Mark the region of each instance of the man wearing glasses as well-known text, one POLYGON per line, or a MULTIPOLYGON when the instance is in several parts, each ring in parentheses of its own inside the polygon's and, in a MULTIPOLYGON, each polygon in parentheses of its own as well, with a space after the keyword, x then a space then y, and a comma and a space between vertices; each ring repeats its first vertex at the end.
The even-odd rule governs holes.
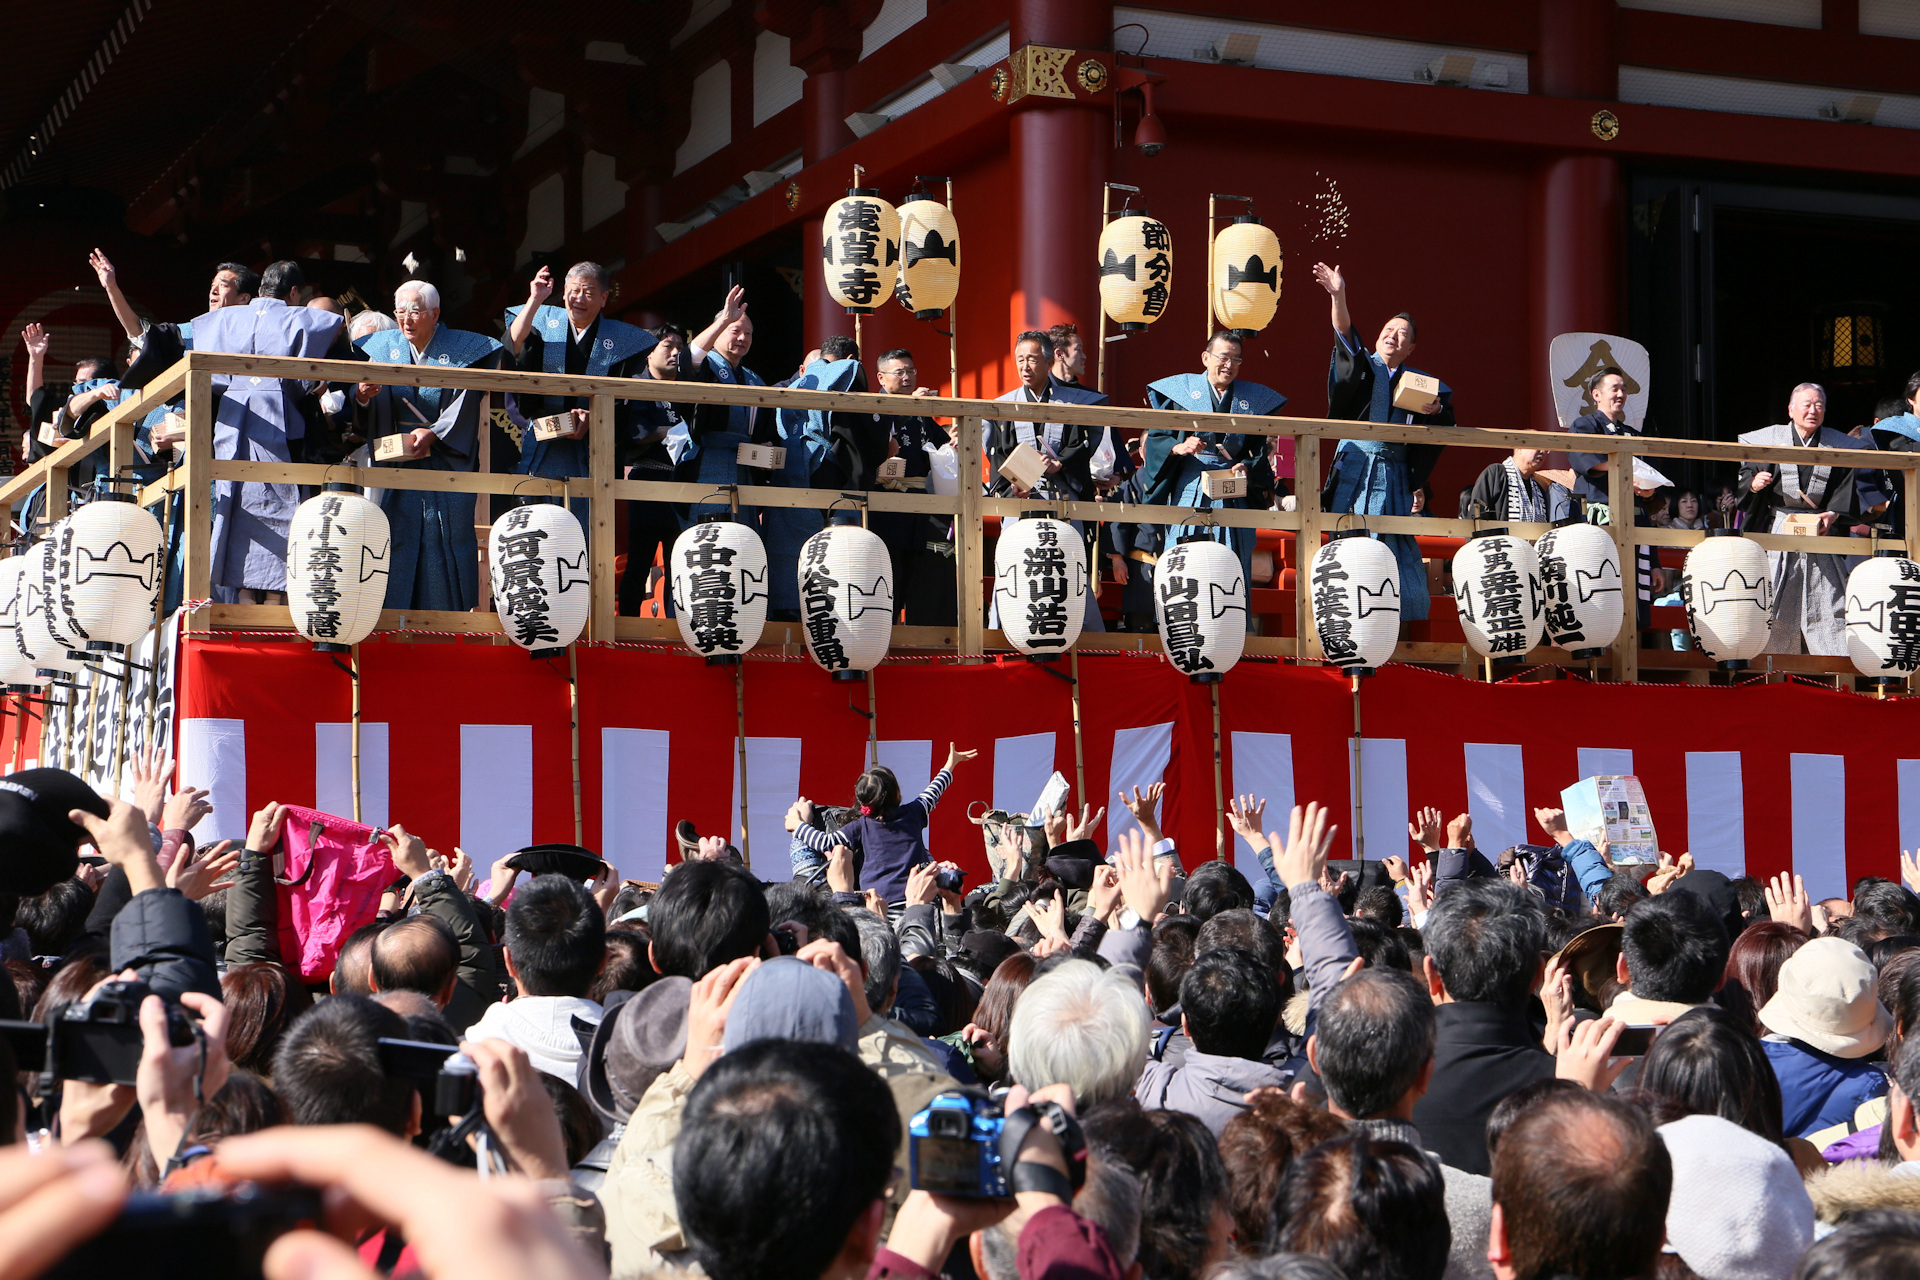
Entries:
MULTIPOLYGON (((901 512, 874 512, 870 525, 888 546, 895 577, 895 593, 909 625, 953 625, 956 621, 954 537, 951 516, 901 512)), ((929 492, 957 493, 953 454, 957 432, 928 416, 903 413, 873 415, 878 457, 904 459, 904 478, 926 478, 929 492), (933 476, 936 459, 945 464, 938 479, 933 476)), ((893 397, 923 397, 939 395, 938 388, 918 386, 914 356, 904 348, 883 353, 875 363, 880 393, 893 397)))
MULTIPOLYGON (((1238 433, 1151 430, 1145 436, 1141 469, 1146 503, 1201 509, 1239 509, 1267 505, 1274 487, 1267 436, 1238 433), (1246 497, 1214 498, 1204 492, 1204 476, 1210 472, 1228 472, 1248 480, 1246 497)), ((1212 337, 1201 356, 1204 372, 1174 375, 1149 385, 1150 407, 1163 410, 1254 416, 1278 415, 1288 398, 1266 386, 1239 379, 1244 343, 1231 332, 1221 331, 1212 337)), ((1178 525, 1168 528, 1163 545, 1169 550, 1185 536, 1198 533, 1230 547, 1239 559, 1250 592, 1254 530, 1246 528, 1178 525)))

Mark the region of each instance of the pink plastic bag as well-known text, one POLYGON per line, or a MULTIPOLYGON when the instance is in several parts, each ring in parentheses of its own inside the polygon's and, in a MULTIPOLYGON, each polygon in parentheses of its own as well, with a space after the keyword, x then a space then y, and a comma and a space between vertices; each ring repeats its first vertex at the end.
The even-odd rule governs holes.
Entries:
POLYGON ((331 975, 342 943, 351 933, 375 919, 383 891, 399 875, 375 828, 307 808, 288 806, 282 838, 284 865, 278 886, 280 951, 289 967, 296 968, 305 983, 323 982, 331 975))

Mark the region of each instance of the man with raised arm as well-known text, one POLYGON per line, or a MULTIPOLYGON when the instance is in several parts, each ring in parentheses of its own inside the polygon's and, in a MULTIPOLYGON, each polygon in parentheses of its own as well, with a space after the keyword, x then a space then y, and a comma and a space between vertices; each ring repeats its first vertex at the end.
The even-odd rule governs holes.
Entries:
MULTIPOLYGON (((478 604, 476 494, 388 488, 380 497, 392 531, 392 557, 385 608, 466 611, 478 604)), ((371 442, 385 436, 406 436, 405 458, 375 465, 407 469, 471 472, 477 468, 481 409, 488 393, 470 389, 377 385, 364 381, 353 390, 357 433, 371 442)), ((395 290, 396 328, 371 331, 354 343, 371 362, 468 368, 499 368, 503 345, 488 336, 448 328, 441 320, 441 298, 434 284, 413 279, 395 290)))
MULTIPOLYGON (((1407 364, 1417 342, 1417 327, 1411 315, 1403 311, 1385 322, 1371 352, 1364 347, 1348 306, 1346 282, 1338 267, 1316 262, 1311 272, 1330 297, 1335 338, 1328 379, 1328 418, 1428 426, 1454 424, 1450 387, 1441 384, 1437 397, 1412 411, 1393 404, 1403 376, 1423 372, 1407 364)), ((1342 440, 1334 454, 1322 495, 1324 508, 1330 512, 1399 516, 1412 515, 1412 491, 1424 486, 1442 447, 1369 440, 1342 440)), ((1401 614, 1403 621, 1425 620, 1430 604, 1424 565, 1414 536, 1387 534, 1381 537, 1394 552, 1400 568, 1401 614)))

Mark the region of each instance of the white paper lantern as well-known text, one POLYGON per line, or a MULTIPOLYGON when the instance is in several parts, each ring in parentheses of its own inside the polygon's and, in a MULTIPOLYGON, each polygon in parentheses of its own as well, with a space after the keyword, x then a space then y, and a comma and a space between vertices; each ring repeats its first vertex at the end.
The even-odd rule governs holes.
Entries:
POLYGON ((948 207, 926 196, 914 195, 905 200, 898 208, 901 254, 897 291, 903 304, 920 320, 938 319, 957 297, 960 266, 959 234, 954 216, 948 207))
POLYGON ((1607 531, 1576 516, 1557 523, 1536 545, 1540 578, 1545 600, 1544 624, 1547 641, 1581 658, 1596 657, 1615 641, 1623 623, 1623 591, 1617 548, 1607 531))
POLYGON ((1105 226, 1099 240, 1099 285, 1103 309, 1125 332, 1144 330, 1165 312, 1170 290, 1171 244, 1168 227, 1142 210, 1121 210, 1105 226))
POLYGON ((1362 529, 1336 534, 1315 552, 1307 573, 1317 638, 1328 663, 1364 674, 1385 665, 1394 655, 1402 612, 1398 562, 1392 550, 1362 529))
POLYGON ((1683 565, 1681 587, 1691 631, 1702 650, 1727 670, 1740 669, 1764 650, 1770 637, 1773 591, 1771 568, 1765 551, 1756 543, 1731 531, 1716 530, 1689 551, 1683 565))
POLYGON ((900 218, 893 206, 879 197, 876 189, 850 189, 846 197, 829 206, 822 223, 822 252, 824 276, 828 294, 850 314, 869 315, 892 296, 900 257, 900 218))
POLYGON ((1542 640, 1544 621, 1544 604, 1537 552, 1526 540, 1495 530, 1473 535, 1453 558, 1452 569, 1458 614, 1469 645, 1483 656, 1509 660, 1521 658, 1542 640))
POLYGON ((1004 525, 996 546, 994 597, 1003 633, 1016 650, 1027 655, 1063 654, 1078 640, 1084 623, 1089 585, 1084 539, 1069 522, 1055 519, 1043 511, 1004 525))
POLYGON ((88 638, 77 626, 74 619, 70 587, 62 581, 60 571, 60 547, 67 536, 72 517, 68 516, 51 525, 42 544, 43 553, 36 563, 36 571, 41 575, 42 589, 49 603, 45 625, 53 636, 63 641, 67 647, 67 655, 74 663, 84 663, 87 659, 86 645, 88 638))
POLYGON ((713 662, 733 660, 756 646, 763 632, 768 604, 767 584, 768 560, 764 544, 755 529, 723 517, 709 517, 682 532, 672 547, 669 562, 672 597, 681 636, 688 647, 713 662))
POLYGON ((1161 556, 1155 570, 1154 593, 1157 624, 1164 651, 1172 665, 1198 683, 1216 682, 1240 660, 1244 647, 1248 615, 1247 583, 1238 556, 1228 546, 1201 535, 1191 535, 1161 556))
POLYGON ((52 564, 54 541, 47 537, 22 554, 24 565, 16 612, 18 623, 16 642, 21 653, 33 661, 40 680, 68 680, 83 669, 84 653, 73 653, 65 630, 60 626, 55 575, 52 564))
POLYGON ((344 652, 372 633, 384 605, 391 569, 391 537, 389 521, 383 509, 345 484, 329 484, 326 491, 300 505, 290 524, 287 547, 288 601, 295 629, 321 651, 344 652))
POLYGON ((0 684, 10 693, 33 692, 43 683, 36 674, 36 663, 19 646, 18 623, 24 576, 28 563, 26 555, 15 555, 0 561, 0 684))
POLYGON ((887 656, 895 607, 890 557, 884 542, 871 531, 857 526, 833 525, 810 537, 802 546, 798 566, 798 586, 808 649, 815 662, 839 679, 852 679, 876 666, 887 656))
POLYGON ((122 653, 151 627, 165 535, 158 521, 126 494, 105 494, 77 510, 63 522, 53 554, 66 624, 71 632, 82 637, 87 652, 122 653))
POLYGON ((1215 315, 1221 326, 1245 338, 1265 328, 1275 315, 1281 290, 1281 249, 1275 232, 1250 215, 1241 215, 1216 236, 1212 252, 1212 290, 1215 315))
POLYGON ((1859 674, 1879 683, 1896 683, 1920 669, 1920 565, 1893 549, 1885 549, 1859 564, 1848 577, 1845 610, 1849 657, 1859 674))
POLYGON ((511 640, 537 658, 559 655, 578 638, 589 616, 590 594, 586 539, 579 521, 566 507, 549 502, 519 506, 494 522, 489 535, 490 584, 503 629, 511 640))

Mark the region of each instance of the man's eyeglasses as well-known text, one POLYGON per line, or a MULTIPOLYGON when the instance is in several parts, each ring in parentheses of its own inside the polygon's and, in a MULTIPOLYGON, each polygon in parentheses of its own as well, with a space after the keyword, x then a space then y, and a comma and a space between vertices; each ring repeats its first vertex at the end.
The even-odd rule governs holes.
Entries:
POLYGON ((423 316, 429 308, 416 304, 405 306, 395 306, 394 313, 396 317, 407 316, 423 316))

